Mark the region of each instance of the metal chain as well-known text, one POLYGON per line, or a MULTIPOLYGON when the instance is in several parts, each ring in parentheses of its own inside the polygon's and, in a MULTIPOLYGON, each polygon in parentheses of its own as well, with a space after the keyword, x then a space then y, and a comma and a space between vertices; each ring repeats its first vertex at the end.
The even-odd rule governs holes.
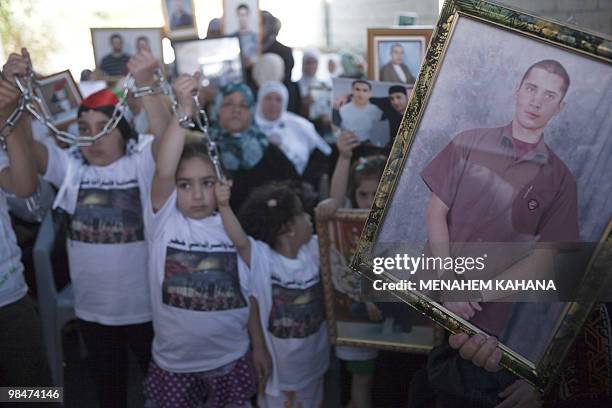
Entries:
POLYGON ((42 92, 31 65, 28 73, 23 82, 17 77, 16 82, 21 94, 18 106, 9 119, 0 129, 0 147, 6 149, 6 139, 25 108, 35 118, 48 128, 52 135, 62 142, 83 147, 91 145, 114 130, 125 114, 127 107, 127 101, 130 94, 136 98, 154 95, 163 94, 170 98, 173 112, 179 119, 179 124, 184 128, 202 131, 208 150, 209 156, 213 164, 218 178, 224 180, 219 150, 216 143, 210 138, 208 130, 209 126, 208 118, 198 99, 197 95, 193 96, 196 108, 195 120, 188 113, 182 113, 176 96, 170 84, 164 77, 160 68, 155 71, 156 79, 154 83, 148 86, 136 87, 134 77, 129 73, 125 81, 122 94, 112 113, 111 117, 100 132, 92 136, 75 135, 58 129, 52 122, 50 115, 42 108, 43 102, 40 96, 42 92))
POLYGON ((26 106, 25 98, 21 95, 19 99, 17 106, 6 121, 0 128, 0 148, 6 151, 7 149, 7 140, 26 106))

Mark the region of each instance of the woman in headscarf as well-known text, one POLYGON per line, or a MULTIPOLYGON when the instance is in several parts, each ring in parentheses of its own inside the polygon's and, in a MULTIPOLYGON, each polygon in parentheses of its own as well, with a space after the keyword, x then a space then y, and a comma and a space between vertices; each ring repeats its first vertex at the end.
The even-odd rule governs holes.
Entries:
POLYGON ((256 116, 256 122, 259 127, 266 135, 271 143, 276 144, 293 164, 298 174, 303 175, 312 153, 316 148, 327 157, 331 154, 331 148, 316 131, 312 123, 297 115, 287 111, 288 91, 282 83, 274 81, 268 81, 259 89, 256 116))
POLYGON ((253 95, 248 86, 244 84, 229 84, 222 88, 217 96, 213 110, 213 125, 211 129, 211 136, 217 143, 220 151, 223 164, 233 182, 231 199, 230 203, 233 209, 237 210, 246 199, 250 191, 254 188, 272 181, 298 180, 299 177, 293 165, 276 145, 269 143, 267 136, 259 129, 254 120, 255 114, 255 107, 253 95))

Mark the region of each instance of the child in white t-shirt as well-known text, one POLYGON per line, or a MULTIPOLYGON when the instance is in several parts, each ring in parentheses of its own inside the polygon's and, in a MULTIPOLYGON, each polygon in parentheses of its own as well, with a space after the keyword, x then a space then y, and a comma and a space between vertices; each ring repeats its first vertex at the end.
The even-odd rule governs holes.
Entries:
MULTIPOLYGON (((219 181, 203 141, 191 141, 185 144, 187 130, 179 125, 178 118, 174 115, 161 142, 145 218, 150 255, 150 283, 154 326, 153 357, 145 383, 145 396, 159 408, 192 407, 246 407, 256 391, 256 381, 265 382, 271 370, 271 364, 260 325, 257 301, 252 295, 252 286, 259 276, 256 261, 251 255, 251 242, 242 229, 229 205, 230 183, 219 181)), ((199 76, 181 75, 173 85, 181 110, 193 113, 195 108, 192 93, 197 92, 199 76)))
MULTIPOLYGON (((350 133, 345 133, 339 138, 337 143, 339 154, 332 178, 330 192, 330 198, 321 202, 317 208, 317 217, 321 219, 329 217, 340 207, 345 207, 363 209, 370 209, 374 200, 375 193, 386 162, 386 157, 380 155, 360 158, 351 165, 351 161, 353 149, 359 145, 359 139, 350 133)), ((347 362, 347 368, 351 376, 351 399, 347 407, 352 408, 372 408, 372 389, 378 351, 375 349, 346 346, 336 346, 336 354, 338 358, 347 362)), ((332 250, 330 254, 332 265, 332 280, 336 289, 346 294, 354 300, 353 308, 365 315, 372 321, 381 322, 384 318, 383 313, 377 305, 372 302, 361 300, 361 282, 349 268, 341 254, 332 250), (338 286, 340 282, 351 288, 338 286)))
MULTIPOLYGON (((51 379, 42 340, 41 322, 34 303, 28 295, 28 288, 24 278, 21 254, 8 212, 7 197, 13 195, 23 198, 27 197, 35 192, 37 180, 28 141, 31 136, 31 121, 25 111, 17 120, 13 129, 5 129, 3 133, 6 151, 0 147, 0 386, 23 387, 39 387, 52 385, 51 379)), ((0 126, 3 126, 17 107, 19 93, 14 83, 14 70, 5 65, 0 76, 0 126)))
POLYGON ((329 347, 319 269, 319 250, 317 237, 312 235, 312 226, 309 215, 305 213, 299 196, 288 186, 270 184, 254 190, 242 208, 239 218, 247 233, 257 239, 255 248, 262 255, 257 258, 263 262, 262 273, 258 281, 257 293, 265 336, 271 353, 274 366, 272 378, 268 382, 261 406, 269 408, 315 408, 323 405, 323 378, 329 364, 329 347))
MULTIPOLYGON (((59 189, 54 205, 69 213, 67 249, 71 280, 75 298, 75 310, 88 354, 89 367, 95 383, 101 407, 126 407, 127 401, 128 349, 133 352, 144 375, 150 361, 153 333, 147 275, 148 258, 144 232, 143 212, 154 170, 154 157, 158 142, 151 136, 137 135, 124 116, 114 129, 89 146, 83 147, 74 146, 66 150, 61 149, 50 140, 43 143, 31 141, 38 172, 59 189)), ((78 110, 78 127, 80 136, 97 135, 109 121, 119 100, 111 90, 103 89, 82 100, 78 110)), ((152 84, 157 63, 152 54, 143 52, 130 59, 129 66, 138 86, 152 84)), ((148 114, 155 113, 155 120, 162 121, 164 117, 164 108, 159 96, 145 96, 142 101, 148 114)), ((27 73, 28 55, 19 56, 13 54, 8 62, 23 76, 27 73)))

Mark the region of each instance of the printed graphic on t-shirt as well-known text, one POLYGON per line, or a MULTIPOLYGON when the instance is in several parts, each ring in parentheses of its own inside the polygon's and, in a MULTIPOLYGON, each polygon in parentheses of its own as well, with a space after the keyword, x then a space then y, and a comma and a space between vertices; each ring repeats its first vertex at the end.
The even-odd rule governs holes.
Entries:
POLYGON ((166 252, 165 273, 162 291, 163 304, 179 308, 197 311, 220 311, 246 307, 247 303, 241 292, 236 252, 201 252, 184 250, 168 247, 166 252))
POLYGON ((144 240, 144 227, 139 187, 135 187, 123 189, 111 189, 85 188, 81 187, 79 191, 75 213, 71 218, 69 236, 71 240, 99 244, 115 244, 135 242, 144 240))
POLYGON ((277 338, 303 338, 308 336, 317 332, 324 319, 323 300, 321 286, 320 282, 305 289, 297 289, 287 288, 278 284, 272 284, 272 297, 273 303, 269 318, 268 331, 277 338))

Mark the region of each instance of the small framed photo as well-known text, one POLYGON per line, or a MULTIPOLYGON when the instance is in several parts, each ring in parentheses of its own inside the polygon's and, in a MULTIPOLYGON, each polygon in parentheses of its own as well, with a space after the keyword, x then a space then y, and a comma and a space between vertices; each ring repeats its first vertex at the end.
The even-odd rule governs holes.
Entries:
POLYGON ((239 40, 237 36, 228 36, 219 38, 179 41, 173 41, 173 46, 175 54, 175 64, 178 75, 185 73, 192 74, 197 71, 202 72, 202 86, 221 87, 229 83, 242 82, 244 77, 239 40))
POLYGON ((195 5, 193 0, 162 0, 162 9, 164 14, 165 24, 165 31, 171 39, 177 39, 198 38, 198 33, 195 9, 195 5))
POLYGON ((333 78, 333 98, 332 123, 341 132, 347 131, 353 133, 361 143, 356 149, 357 156, 361 156, 361 152, 367 152, 367 155, 382 153, 391 146, 396 136, 411 93, 412 85, 372 81, 360 79, 333 78))
POLYGON ((322 116, 330 117, 332 110, 332 88, 325 83, 320 82, 314 85, 310 85, 308 88, 308 94, 312 99, 312 103, 309 107, 309 117, 312 121, 322 116))
POLYGON ((78 108, 82 99, 79 89, 69 70, 67 70, 45 77, 39 80, 40 88, 37 89, 37 96, 41 99, 42 105, 41 107, 47 115, 52 118, 52 123, 57 127, 64 127, 73 122, 77 119, 78 108))
POLYGON ((343 209, 337 211, 331 220, 324 222, 317 220, 321 260, 321 279, 323 284, 328 328, 332 344, 365 347, 426 354, 441 338, 442 332, 429 321, 418 314, 407 305, 392 297, 383 302, 371 301, 369 296, 363 291, 362 277, 348 267, 357 246, 360 234, 366 220, 368 211, 363 210, 343 209))
POLYGON ((235 35, 239 37, 244 60, 247 65, 252 64, 256 59, 261 50, 260 44, 262 29, 258 0, 223 0, 223 33, 226 35, 235 35))
POLYGON ((429 27, 420 27, 416 28, 368 28, 368 77, 374 81, 399 82, 407 84, 414 84, 419 72, 420 66, 423 59, 432 34, 433 28, 429 27))
MULTIPOLYGON (((551 390, 564 366, 577 360, 563 361, 576 340, 609 330, 601 320, 597 329, 583 327, 603 302, 610 302, 610 274, 612 270, 612 161, 612 67, 611 38, 545 19, 490 1, 447 0, 389 157, 351 267, 362 274, 392 282, 401 281, 406 285, 393 293, 450 331, 497 337, 505 369, 487 376, 502 385, 519 376, 543 391, 551 390), (410 263, 395 263, 396 256, 410 263)), ((600 363, 581 351, 581 366, 596 366, 600 363)), ((483 392, 486 381, 473 381, 474 393, 483 392)), ((608 359, 608 350, 595 355, 608 359)), ((587 369, 574 375, 592 375, 587 369)))
POLYGON ((136 54, 141 48, 145 48, 149 49, 153 56, 163 62, 162 43, 162 28, 158 27, 152 27, 150 28, 90 28, 91 33, 96 69, 100 71, 104 77, 116 80, 128 73, 127 67, 127 63, 132 55, 136 54))

